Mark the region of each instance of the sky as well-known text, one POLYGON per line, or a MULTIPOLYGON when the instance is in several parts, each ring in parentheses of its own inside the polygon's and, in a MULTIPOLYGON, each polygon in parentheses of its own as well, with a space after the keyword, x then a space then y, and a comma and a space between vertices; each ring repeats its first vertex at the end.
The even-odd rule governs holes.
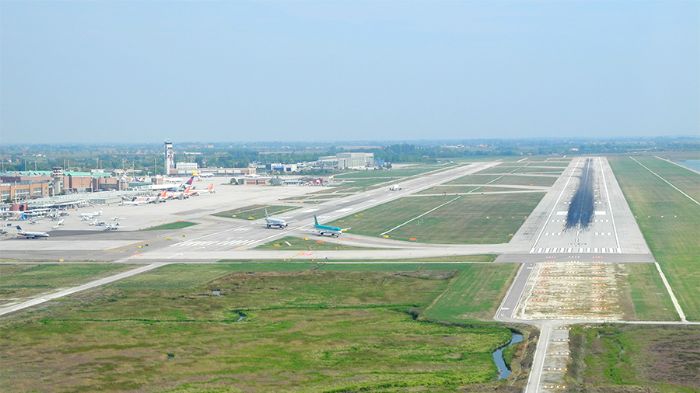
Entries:
POLYGON ((0 2, 0 143, 212 141, 383 140, 554 137, 591 137, 700 135, 700 1, 262 1, 180 2, 158 1, 4 1, 0 2))

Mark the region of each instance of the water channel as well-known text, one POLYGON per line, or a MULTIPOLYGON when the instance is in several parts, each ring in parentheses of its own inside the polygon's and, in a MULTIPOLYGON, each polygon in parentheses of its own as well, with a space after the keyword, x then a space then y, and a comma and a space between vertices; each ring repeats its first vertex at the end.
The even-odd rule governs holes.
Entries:
POLYGON ((498 380, 506 379, 511 373, 509 366, 507 365, 503 356, 503 351, 507 348, 517 344, 523 341, 523 335, 519 333, 512 331, 511 340, 506 344, 495 350, 492 354, 493 360, 496 365, 498 369, 498 380))

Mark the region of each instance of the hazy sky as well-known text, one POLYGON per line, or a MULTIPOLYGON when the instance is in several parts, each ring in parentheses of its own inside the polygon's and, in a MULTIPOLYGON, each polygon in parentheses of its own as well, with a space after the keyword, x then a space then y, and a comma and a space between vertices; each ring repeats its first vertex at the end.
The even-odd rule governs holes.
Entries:
POLYGON ((317 1, 211 2, 119 1, 4 1, 0 1, 0 139, 2 143, 81 141, 87 142, 196 141, 415 139, 498 137, 700 135, 700 1, 583 1, 480 1, 317 1))

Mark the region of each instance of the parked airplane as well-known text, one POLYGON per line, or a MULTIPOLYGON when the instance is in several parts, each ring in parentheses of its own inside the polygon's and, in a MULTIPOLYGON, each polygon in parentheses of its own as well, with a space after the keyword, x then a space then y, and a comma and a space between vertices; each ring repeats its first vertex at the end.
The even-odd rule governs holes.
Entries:
POLYGON ((394 185, 392 185, 389 189, 389 191, 398 191, 402 190, 402 187, 400 185, 396 184, 394 185))
POLYGON ((58 228, 63 226, 64 224, 64 219, 59 220, 56 224, 56 225, 53 226, 53 229, 58 229, 58 228))
POLYGON ((123 201, 121 205, 128 205, 135 206, 147 204, 152 204, 161 202, 165 202, 165 198, 162 198, 163 193, 156 196, 137 197, 130 201, 123 201))
POLYGON ((94 218, 102 215, 102 211, 100 210, 101 211, 97 211, 90 213, 80 213, 81 221, 86 221, 90 220, 94 218))
POLYGON ((184 191, 186 195, 191 196, 196 196, 200 195, 204 193, 215 193, 214 188, 214 184, 209 184, 206 189, 200 190, 189 187, 184 191))
POLYGON ((32 239, 49 237, 49 234, 45 232, 31 232, 23 231, 21 227, 20 226, 16 226, 18 236, 21 237, 28 239, 32 239))
POLYGON ((266 226, 267 228, 271 228, 276 227, 282 229, 287 227, 288 223, 284 219, 272 217, 269 216, 267 211, 265 208, 265 216, 266 226))
POLYGON ((170 191, 164 190, 161 194, 161 198, 168 199, 184 199, 189 197, 190 195, 187 193, 189 189, 189 187, 182 191, 170 191))
POLYGON ((314 223, 315 221, 314 227, 321 236, 328 234, 333 237, 339 237, 341 233, 343 233, 351 228, 342 228, 334 226, 324 225, 319 224, 317 217, 314 214, 314 223))
POLYGON ((105 226, 104 231, 115 231, 119 229, 119 223, 112 224, 110 223, 105 226))
POLYGON ((151 185, 149 189, 156 190, 179 191, 183 191, 187 187, 192 185, 194 181, 195 176, 191 176, 188 180, 183 182, 179 184, 163 184, 151 185))

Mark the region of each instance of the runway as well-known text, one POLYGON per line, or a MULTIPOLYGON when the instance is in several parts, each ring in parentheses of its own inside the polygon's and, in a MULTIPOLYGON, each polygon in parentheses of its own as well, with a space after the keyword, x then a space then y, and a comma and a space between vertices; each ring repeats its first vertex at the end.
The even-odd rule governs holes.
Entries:
POLYGON ((572 261, 603 261, 608 260, 616 262, 654 262, 653 258, 606 159, 602 157, 575 158, 514 236, 512 242, 530 243, 528 255, 502 255, 496 260, 500 262, 521 260, 525 262, 572 261), (586 207, 584 210, 576 197, 582 181, 591 182, 588 186, 592 192, 592 202, 587 195, 583 196, 586 207), (567 221, 571 221, 572 225, 567 226, 567 221), (582 224, 581 219, 585 219, 586 223, 582 224), (576 206, 572 210, 572 201, 576 206), (611 255, 627 255, 622 257, 611 255))

